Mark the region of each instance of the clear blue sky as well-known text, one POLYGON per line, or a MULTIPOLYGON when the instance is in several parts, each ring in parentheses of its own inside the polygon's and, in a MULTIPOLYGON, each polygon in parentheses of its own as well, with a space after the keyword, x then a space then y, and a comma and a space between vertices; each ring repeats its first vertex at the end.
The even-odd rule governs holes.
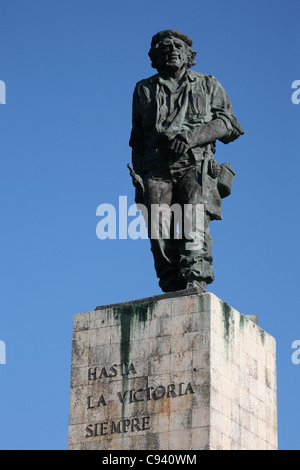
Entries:
POLYGON ((278 397, 279 443, 281 449, 300 449, 299 407, 300 365, 291 364, 292 342, 300 338, 299 275, 299 137, 300 105, 291 104, 292 82, 300 79, 299 52, 299 27, 300 5, 298 0, 207 1, 195 0, 110 1, 90 0, 0 0, 0 77, 7 85, 7 105, 0 105, 0 157, 1 251, 0 340, 5 341, 7 349, 7 365, 0 365, 0 449, 67 449, 72 325, 73 314, 92 310, 97 306, 141 298, 162 293, 158 287, 148 240, 99 240, 96 236, 96 208, 103 203, 117 204, 119 196, 128 196, 128 203, 133 204, 133 191, 126 166, 130 159, 129 137, 131 126, 132 92, 137 81, 154 73, 147 55, 152 35, 163 29, 178 29, 192 37, 198 54, 194 70, 216 76, 229 93, 238 119, 245 129, 245 136, 227 146, 218 143, 217 159, 222 162, 230 161, 237 174, 231 197, 223 201, 223 221, 212 223, 215 280, 209 290, 244 314, 258 314, 260 326, 276 338, 278 359, 278 397))

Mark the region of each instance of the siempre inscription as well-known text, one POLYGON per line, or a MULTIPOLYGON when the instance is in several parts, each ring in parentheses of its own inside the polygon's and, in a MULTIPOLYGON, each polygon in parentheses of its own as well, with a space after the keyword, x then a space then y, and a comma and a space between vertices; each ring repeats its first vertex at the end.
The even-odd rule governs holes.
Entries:
POLYGON ((134 418, 119 420, 118 422, 112 421, 106 421, 90 425, 86 427, 86 433, 85 438, 88 438, 102 436, 106 436, 110 434, 119 434, 138 431, 144 431, 150 429, 150 416, 139 418, 134 418))

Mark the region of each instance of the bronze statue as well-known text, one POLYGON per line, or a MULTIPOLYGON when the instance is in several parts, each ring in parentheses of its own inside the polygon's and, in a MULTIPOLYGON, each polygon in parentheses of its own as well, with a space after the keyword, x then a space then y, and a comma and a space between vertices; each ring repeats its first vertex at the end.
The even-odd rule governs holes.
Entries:
MULTIPOLYGON (((149 54, 153 66, 159 73, 137 83, 133 97, 133 118, 130 145, 132 149, 132 165, 131 174, 136 190, 136 203, 145 205, 150 215, 152 206, 165 204, 170 207, 175 203, 181 206, 202 204, 205 210, 202 223, 203 241, 199 249, 189 249, 184 236, 179 239, 173 231, 171 238, 158 237, 154 239, 149 232, 156 271, 161 289, 165 292, 170 292, 185 289, 193 289, 201 293, 206 291, 206 285, 214 281, 211 250, 212 240, 209 234, 209 221, 221 219, 221 199, 229 195, 235 174, 229 164, 219 164, 215 158, 216 139, 226 144, 233 141, 244 133, 233 112, 232 105, 227 94, 216 78, 190 70, 195 63, 196 52, 192 48, 192 39, 177 30, 166 30, 158 33, 153 37, 149 54)), ((146 220, 148 231, 151 224, 146 220)))

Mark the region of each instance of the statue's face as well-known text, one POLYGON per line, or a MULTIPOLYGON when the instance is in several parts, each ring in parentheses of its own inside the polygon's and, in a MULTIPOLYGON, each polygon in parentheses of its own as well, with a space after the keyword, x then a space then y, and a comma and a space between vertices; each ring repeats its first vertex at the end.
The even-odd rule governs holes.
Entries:
POLYGON ((184 68, 187 63, 187 59, 186 46, 184 42, 178 38, 174 37, 167 37, 160 42, 158 46, 157 53, 157 61, 160 69, 172 69, 179 70, 184 68))

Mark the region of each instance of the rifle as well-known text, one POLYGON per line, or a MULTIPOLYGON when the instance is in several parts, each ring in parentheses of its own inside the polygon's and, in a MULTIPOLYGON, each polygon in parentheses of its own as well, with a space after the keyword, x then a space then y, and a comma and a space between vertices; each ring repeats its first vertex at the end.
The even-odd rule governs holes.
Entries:
POLYGON ((134 185, 137 191, 140 195, 144 196, 145 190, 145 189, 142 177, 136 173, 133 169, 130 164, 127 164, 127 166, 130 172, 130 176, 132 177, 133 186, 134 185))

